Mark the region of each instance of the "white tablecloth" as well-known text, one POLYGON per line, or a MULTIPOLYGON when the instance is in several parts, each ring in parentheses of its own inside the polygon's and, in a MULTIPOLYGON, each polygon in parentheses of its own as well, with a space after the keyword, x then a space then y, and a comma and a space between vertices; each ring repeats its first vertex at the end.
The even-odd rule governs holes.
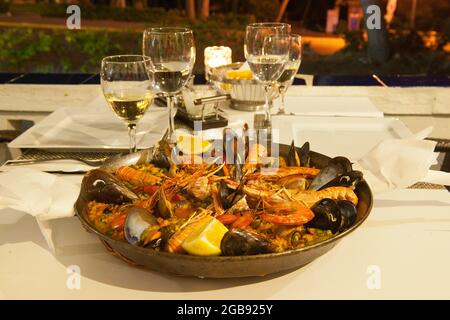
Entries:
MULTIPOLYGON (((76 217, 53 221, 57 256, 52 256, 34 218, 25 215, 15 224, 0 224, 0 298, 73 298, 78 299, 101 298, 146 299, 256 299, 369 298, 381 299, 400 298, 450 298, 450 193, 445 190, 397 190, 376 197, 373 211, 368 219, 360 228, 340 242, 333 250, 301 269, 288 273, 261 278, 217 280, 177 277, 132 267, 108 253, 95 236, 84 231, 76 217), (81 273, 79 290, 70 285, 73 275, 71 270, 79 269, 81 273)), ((8 116, 23 117, 23 111, 17 109, 15 104, 9 104, 19 93, 39 105, 30 110, 23 110, 31 114, 36 111, 49 112, 70 100, 84 105, 98 95, 98 86, 80 87, 77 92, 68 86, 50 88, 60 92, 50 99, 52 109, 48 110, 45 99, 33 99, 38 92, 35 86, 8 87, 3 85, 0 89, 0 100, 8 116), (84 103, 73 97, 87 97, 84 103)), ((390 88, 296 88, 290 89, 306 96, 368 96, 381 111, 388 112, 398 97, 406 98, 404 89, 390 88)), ((442 109, 445 92, 438 89, 408 89, 413 93, 423 98, 414 101, 429 105, 424 99, 433 99, 433 114, 442 109)), ((9 210, 1 213, 12 219, 16 213, 9 210)), ((40 86, 39 97, 45 97, 40 86)), ((1 118, 0 122, 8 120, 1 118)))
POLYGON ((405 298, 450 299, 450 255, 450 194, 445 190, 396 190, 376 197, 374 209, 366 222, 356 231, 344 239, 332 250, 305 267, 289 273, 261 278, 219 280, 190 278, 166 275, 131 266, 106 252, 95 236, 85 232, 76 218, 64 219, 53 222, 57 225, 55 237, 60 252, 55 258, 49 251, 34 219, 25 215, 17 224, 0 226, 0 298, 37 298, 80 299, 103 298, 142 299, 276 299, 345 298, 380 299, 405 298), (66 269, 73 265, 79 266, 81 272, 80 289, 68 289, 67 284, 70 275, 66 269))

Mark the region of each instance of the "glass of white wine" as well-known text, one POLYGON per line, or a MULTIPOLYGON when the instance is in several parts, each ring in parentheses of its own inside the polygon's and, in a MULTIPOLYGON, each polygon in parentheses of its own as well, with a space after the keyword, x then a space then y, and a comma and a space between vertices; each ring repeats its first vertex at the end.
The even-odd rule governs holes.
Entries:
POLYGON ((266 126, 271 127, 271 122, 270 107, 272 104, 272 88, 276 81, 283 73, 288 58, 290 47, 289 37, 291 26, 285 23, 254 23, 247 26, 245 38, 244 51, 247 62, 252 72, 257 80, 265 86, 265 102, 266 126))
POLYGON ((101 67, 101 84, 103 92, 108 104, 118 117, 124 121, 128 128, 130 143, 129 149, 130 153, 136 151, 136 126, 138 122, 144 115, 148 107, 152 104, 154 96, 152 89, 153 81, 149 72, 148 74, 148 66, 151 62, 150 58, 140 55, 118 55, 106 57, 102 60, 101 67))
POLYGON ((292 83, 294 78, 297 73, 301 63, 302 51, 302 39, 300 35, 296 34, 291 34, 289 37, 290 45, 290 49, 288 59, 283 72, 277 81, 277 85, 281 98, 281 103, 278 110, 277 115, 286 115, 285 108, 285 94, 288 88, 292 83))
POLYGON ((193 33, 191 29, 178 27, 163 27, 159 28, 154 28, 146 29, 143 34, 143 54, 151 58, 150 73, 153 74, 155 90, 165 96, 169 110, 169 130, 166 138, 170 143, 175 143, 174 128, 173 100, 175 95, 179 93, 188 82, 191 76, 195 61, 196 54, 193 33))

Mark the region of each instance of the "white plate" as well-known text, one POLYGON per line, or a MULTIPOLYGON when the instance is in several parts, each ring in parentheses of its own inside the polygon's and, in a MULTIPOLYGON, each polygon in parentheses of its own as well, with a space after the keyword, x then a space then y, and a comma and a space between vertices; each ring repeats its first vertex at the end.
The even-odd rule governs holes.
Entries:
POLYGON ((301 146, 305 141, 309 141, 312 150, 322 153, 331 157, 340 156, 345 156, 354 161, 358 160, 384 139, 389 138, 406 138, 412 135, 411 131, 399 120, 395 118, 367 118, 345 117, 273 117, 273 127, 279 130, 279 138, 281 143, 290 144, 293 136, 296 145, 301 146))
MULTIPOLYGON (((8 145, 11 148, 17 148, 70 149, 74 148, 79 149, 128 149, 129 145, 129 140, 127 130, 125 123, 118 119, 113 112, 109 108, 105 107, 90 108, 86 107, 60 108, 22 134, 8 145)), ((167 127, 168 117, 166 109, 157 107, 153 105, 148 110, 142 119, 138 122, 136 135, 137 143, 137 147, 140 149, 151 147, 163 134, 167 127)))

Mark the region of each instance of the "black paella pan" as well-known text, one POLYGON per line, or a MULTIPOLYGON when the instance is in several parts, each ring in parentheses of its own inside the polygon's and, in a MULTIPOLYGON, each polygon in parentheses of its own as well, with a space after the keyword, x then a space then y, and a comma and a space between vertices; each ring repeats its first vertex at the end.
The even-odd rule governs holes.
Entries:
MULTIPOLYGON (((359 199, 357 207, 357 217, 355 223, 345 231, 336 235, 329 239, 304 248, 277 253, 264 254, 247 256, 216 256, 208 257, 174 254, 131 245, 127 242, 114 239, 96 230, 88 219, 86 209, 88 202, 83 195, 83 186, 80 193, 75 205, 76 213, 82 224, 87 230, 94 233, 115 252, 138 265, 157 271, 180 275, 213 278, 226 278, 256 276, 261 276, 299 268, 309 263, 334 247, 340 240, 359 227, 368 216, 372 207, 373 199, 371 191, 367 183, 363 180, 357 184, 355 191, 359 199)), ((148 163, 151 159, 153 150, 149 149, 113 159, 100 168, 106 171, 113 172, 121 166, 148 163)), ((311 151, 311 166, 322 168, 327 164, 330 158, 324 155, 311 151)), ((286 156, 289 150, 289 145, 279 144, 280 155, 286 156)))

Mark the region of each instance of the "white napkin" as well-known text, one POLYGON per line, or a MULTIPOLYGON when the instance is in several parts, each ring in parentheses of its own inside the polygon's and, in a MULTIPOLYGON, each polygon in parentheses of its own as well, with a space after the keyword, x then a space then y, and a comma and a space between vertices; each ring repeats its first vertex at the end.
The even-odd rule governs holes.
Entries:
POLYGON ((52 231, 49 224, 49 220, 59 218, 70 217, 74 215, 73 206, 79 193, 79 184, 58 176, 27 168, 18 168, 7 172, 0 173, 0 209, 9 208, 17 210, 31 215, 36 217, 39 226, 51 250, 54 252, 55 248, 52 239, 52 231))
POLYGON ((432 128, 430 127, 407 139, 386 139, 382 141, 367 154, 354 164, 354 169, 363 171, 366 181, 370 184, 373 191, 377 193, 393 189, 398 189, 405 188, 419 181, 423 181, 429 174, 429 169, 431 165, 435 164, 438 154, 434 152, 436 142, 423 139, 431 132, 432 128))

